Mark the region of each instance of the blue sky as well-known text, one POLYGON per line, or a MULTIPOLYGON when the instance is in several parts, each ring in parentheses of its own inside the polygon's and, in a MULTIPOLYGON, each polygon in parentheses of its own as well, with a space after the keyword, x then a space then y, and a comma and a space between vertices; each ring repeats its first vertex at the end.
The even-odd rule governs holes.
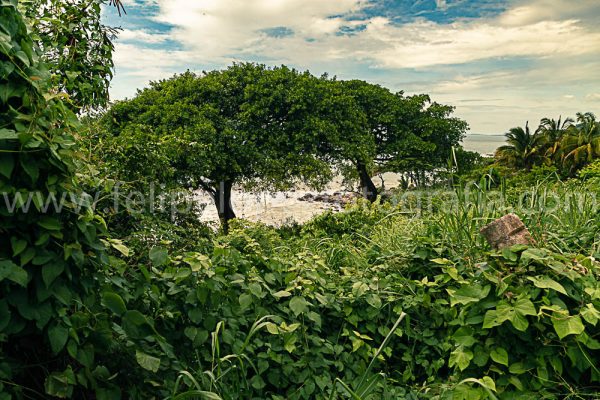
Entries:
POLYGON ((543 117, 573 116, 578 111, 600 112, 600 0, 250 0, 123 0, 127 13, 120 18, 113 9, 104 9, 104 22, 123 29, 116 43, 115 63, 116 73, 111 89, 112 99, 131 97, 151 80, 158 80, 189 69, 197 72, 225 67, 234 61, 254 61, 272 65, 285 64, 319 74, 326 72, 342 79, 362 79, 409 93, 429 93, 437 101, 456 106, 456 114, 469 122, 472 133, 497 134, 530 120, 533 125, 543 117))

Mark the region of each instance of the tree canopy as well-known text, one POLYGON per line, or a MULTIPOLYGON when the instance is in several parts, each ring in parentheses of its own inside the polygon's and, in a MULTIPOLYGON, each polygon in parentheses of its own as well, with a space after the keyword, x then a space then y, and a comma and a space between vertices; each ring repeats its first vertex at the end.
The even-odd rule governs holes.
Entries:
POLYGON ((518 127, 513 128, 506 134, 507 144, 497 149, 495 157, 497 162, 515 168, 523 168, 528 170, 537 165, 553 165, 566 176, 571 176, 583 167, 600 156, 600 124, 592 112, 578 113, 575 121, 569 117, 563 120, 560 116, 557 120, 544 117, 535 131, 531 133, 528 122, 524 128, 518 127))
POLYGON ((362 81, 341 81, 324 76, 318 77, 283 66, 271 68, 253 63, 232 64, 228 69, 197 75, 189 71, 166 80, 154 82, 131 99, 115 103, 103 119, 109 133, 103 139, 109 168, 120 173, 120 179, 147 181, 152 179, 164 184, 173 184, 192 189, 203 189, 212 196, 222 221, 226 222, 236 216, 230 202, 232 187, 237 184, 247 189, 285 190, 300 182, 316 187, 323 186, 337 172, 342 172, 348 179, 359 178, 360 186, 372 202, 377 196, 377 190, 371 179, 373 171, 416 172, 414 178, 423 181, 425 172, 444 166, 452 148, 458 144, 467 127, 465 122, 450 116, 454 108, 433 102, 426 95, 408 96, 362 81))
POLYGON ((155 179, 162 183, 175 183, 185 187, 205 189, 213 198, 221 219, 225 222, 236 216, 231 206, 231 190, 234 184, 253 189, 280 190, 289 188, 299 181, 314 187, 322 185, 330 179, 332 173, 326 157, 321 157, 326 146, 334 145, 343 132, 348 132, 361 123, 361 114, 351 112, 352 100, 336 96, 325 78, 319 78, 284 67, 268 68, 262 65, 247 63, 234 65, 225 70, 198 75, 188 72, 169 79, 153 83, 130 100, 117 102, 104 119, 111 134, 106 137, 108 158, 125 179, 155 179))

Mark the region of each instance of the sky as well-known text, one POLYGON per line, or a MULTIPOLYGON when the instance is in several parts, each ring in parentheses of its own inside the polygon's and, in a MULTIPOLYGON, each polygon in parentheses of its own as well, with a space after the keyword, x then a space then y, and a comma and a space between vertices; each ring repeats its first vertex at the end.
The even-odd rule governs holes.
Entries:
POLYGON ((283 64, 320 75, 325 72, 340 79, 362 79, 408 94, 429 93, 435 101, 456 106, 455 115, 469 122, 471 134, 501 134, 528 121, 534 126, 543 117, 574 116, 577 111, 600 113, 600 0, 250 0, 123 0, 127 14, 119 17, 113 8, 104 8, 103 17, 105 24, 121 27, 114 54, 115 74, 111 87, 112 100, 130 98, 150 81, 163 79, 188 70, 199 72, 225 68, 235 61, 250 61, 273 65, 283 64))

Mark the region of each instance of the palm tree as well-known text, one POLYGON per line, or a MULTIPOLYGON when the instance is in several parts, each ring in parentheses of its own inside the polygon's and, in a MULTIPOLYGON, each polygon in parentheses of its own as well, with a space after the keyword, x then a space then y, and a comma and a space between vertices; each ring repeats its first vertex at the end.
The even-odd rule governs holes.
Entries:
POLYGON ((560 116, 558 120, 545 118, 542 119, 536 133, 542 136, 543 143, 542 148, 543 146, 542 152, 548 159, 549 162, 559 157, 560 151, 560 144, 568 129, 575 122, 570 118, 566 118, 563 122, 560 116))
POLYGON ((577 124, 571 126, 561 142, 562 152, 564 154, 563 163, 569 166, 572 172, 585 164, 591 162, 595 157, 600 157, 600 122, 596 121, 595 115, 589 111, 585 113, 577 113, 577 124))
POLYGON ((519 127, 512 128, 505 135, 508 144, 500 147, 496 150, 495 157, 499 163, 518 168, 524 168, 528 171, 541 157, 540 147, 543 141, 542 135, 535 133, 531 133, 527 122, 525 128, 519 127))

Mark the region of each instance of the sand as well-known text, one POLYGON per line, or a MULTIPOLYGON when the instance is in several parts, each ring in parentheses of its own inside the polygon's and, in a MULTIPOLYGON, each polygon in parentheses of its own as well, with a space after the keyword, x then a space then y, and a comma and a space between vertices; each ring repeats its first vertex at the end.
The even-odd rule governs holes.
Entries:
MULTIPOLYGON (((322 191, 313 191, 300 187, 292 191, 268 193, 269 192, 249 193, 234 187, 232 194, 232 204, 237 217, 256 222, 261 222, 269 225, 278 226, 291 222, 304 223, 316 215, 320 214, 327 210, 340 211, 344 207, 340 204, 318 201, 301 201, 300 198, 308 194, 317 195, 321 194, 332 195, 336 193, 347 194, 353 192, 347 190, 342 183, 342 177, 337 177, 322 191)), ((218 222, 217 210, 211 198, 206 192, 198 191, 196 195, 199 202, 206 205, 200 219, 204 222, 214 223, 218 222)), ((398 174, 386 173, 383 177, 386 189, 398 186, 399 180, 398 174)), ((381 185, 381 180, 377 177, 373 179, 376 184, 381 185)))

